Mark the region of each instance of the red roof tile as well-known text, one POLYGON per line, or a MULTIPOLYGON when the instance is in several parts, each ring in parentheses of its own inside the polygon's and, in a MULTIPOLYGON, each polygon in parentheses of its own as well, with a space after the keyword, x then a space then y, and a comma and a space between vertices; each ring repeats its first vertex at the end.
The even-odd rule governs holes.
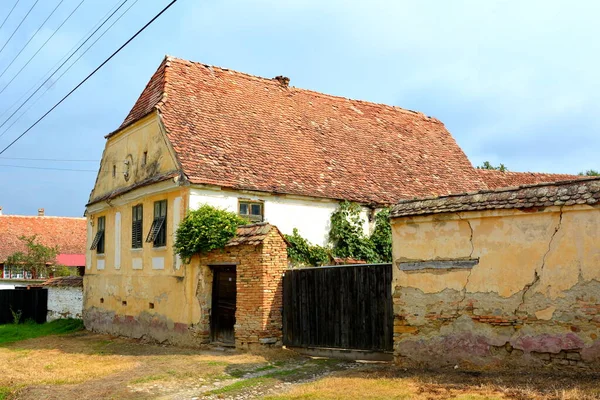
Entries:
POLYGON ((85 218, 73 218, 67 217, 0 215, 0 263, 4 262, 8 256, 18 251, 24 251, 23 241, 19 240, 19 236, 29 236, 36 235, 40 243, 46 246, 58 246, 60 253, 85 255, 86 247, 86 222, 85 218))
POLYGON ((576 175, 564 174, 541 173, 525 172, 519 172, 491 170, 477 169, 477 172, 489 189, 494 189, 506 187, 513 187, 530 184, 563 181, 584 178, 586 177, 576 175))
POLYGON ((350 200, 371 204, 391 204, 403 198, 463 192, 487 188, 463 152, 441 122, 423 114, 395 107, 333 96, 287 86, 280 80, 262 78, 213 66, 167 57, 153 76, 121 127, 122 128, 153 111, 158 110, 184 172, 191 183, 215 185, 232 188, 350 200))

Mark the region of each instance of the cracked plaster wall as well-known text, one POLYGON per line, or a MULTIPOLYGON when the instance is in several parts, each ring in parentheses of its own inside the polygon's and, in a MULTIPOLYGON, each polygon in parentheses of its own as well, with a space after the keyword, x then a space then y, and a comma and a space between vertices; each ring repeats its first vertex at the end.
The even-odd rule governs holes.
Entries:
POLYGON ((432 364, 466 363, 479 365, 550 364, 582 366, 600 362, 600 211, 599 206, 578 205, 529 210, 496 210, 397 218, 392 220, 394 255, 394 279, 393 283, 395 316, 394 337, 396 360, 432 364), (398 267, 399 262, 478 258, 478 263, 471 269, 401 271, 398 267))

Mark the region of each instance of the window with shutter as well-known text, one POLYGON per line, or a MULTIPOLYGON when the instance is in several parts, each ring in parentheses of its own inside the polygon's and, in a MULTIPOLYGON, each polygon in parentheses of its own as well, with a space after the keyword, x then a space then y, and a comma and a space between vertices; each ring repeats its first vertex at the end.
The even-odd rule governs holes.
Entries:
POLYGON ((104 245, 105 237, 104 232, 105 234, 105 217, 103 216, 98 218, 97 223, 97 231, 91 245, 90 250, 95 250, 99 254, 103 254, 105 246, 104 245))
POLYGON ((143 207, 141 204, 133 207, 132 210, 132 248, 142 248, 143 222, 143 207))
POLYGON ((167 224, 165 223, 167 214, 167 201, 165 200, 154 202, 154 219, 151 227, 146 239, 148 243, 152 242, 155 248, 156 247, 166 246, 166 228, 167 224))

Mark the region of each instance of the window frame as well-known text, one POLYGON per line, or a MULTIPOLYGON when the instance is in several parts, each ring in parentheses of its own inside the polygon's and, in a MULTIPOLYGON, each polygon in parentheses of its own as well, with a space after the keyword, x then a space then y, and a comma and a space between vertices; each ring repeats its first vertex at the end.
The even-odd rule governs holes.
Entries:
POLYGON ((249 200, 243 199, 238 199, 238 215, 252 223, 264 222, 264 201, 249 200), (253 204, 254 206, 258 205, 260 208, 260 214, 251 214, 253 204), (249 212, 250 213, 244 214, 241 213, 241 209, 242 205, 246 205, 249 212))
POLYGON ((93 240, 91 245, 90 250, 95 250, 97 254, 105 254, 105 238, 106 218, 105 216, 101 216, 97 218, 97 224, 96 234, 93 240))
POLYGON ((132 206, 132 227, 131 236, 132 234, 131 247, 133 249, 139 249, 143 248, 143 204, 139 204, 132 206))
POLYGON ((146 242, 153 243, 153 248, 162 247, 166 246, 167 242, 167 222, 166 224, 167 217, 168 203, 167 198, 163 200, 155 201, 154 204, 154 217, 153 222, 146 238, 146 242))

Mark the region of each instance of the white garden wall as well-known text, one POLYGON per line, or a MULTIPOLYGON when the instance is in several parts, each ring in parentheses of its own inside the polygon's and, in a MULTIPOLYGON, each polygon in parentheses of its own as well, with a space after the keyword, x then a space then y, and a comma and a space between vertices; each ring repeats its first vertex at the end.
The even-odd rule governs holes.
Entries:
POLYGON ((48 309, 47 320, 50 321, 62 318, 75 318, 80 319, 82 318, 83 296, 83 287, 78 287, 59 286, 55 287, 48 287, 48 309))

